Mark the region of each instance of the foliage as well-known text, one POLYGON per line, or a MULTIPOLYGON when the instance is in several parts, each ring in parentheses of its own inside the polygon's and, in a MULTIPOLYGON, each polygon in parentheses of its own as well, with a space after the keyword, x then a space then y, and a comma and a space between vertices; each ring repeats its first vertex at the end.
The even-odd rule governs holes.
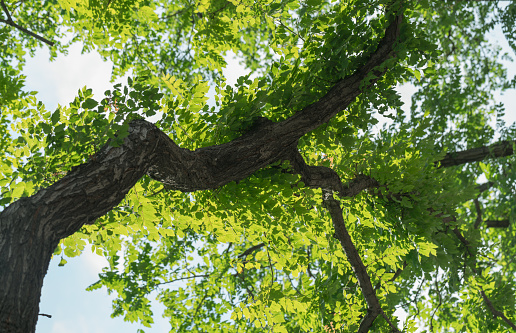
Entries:
MULTIPOLYGON (((348 108, 299 140, 298 150, 308 165, 329 166, 345 181, 367 174, 381 185, 357 195, 338 199, 351 238, 364 264, 386 317, 377 317, 370 331, 386 332, 399 323, 393 313, 399 307, 409 313, 402 330, 413 333, 419 324, 436 332, 506 332, 509 324, 493 314, 483 295, 510 321, 515 322, 515 222, 514 187, 516 172, 514 157, 510 156, 439 169, 439 164, 446 154, 507 140, 514 142, 516 128, 503 125, 503 106, 495 103, 495 93, 515 87, 500 60, 505 56, 486 36, 499 25, 514 49, 515 3, 506 5, 493 1, 322 1, 266 0, 82 1, 30 1, 5 1, 15 22, 53 41, 52 57, 79 40, 87 52, 97 52, 114 63, 113 78, 133 73, 126 86, 117 85, 101 99, 84 87, 73 102, 50 112, 31 94, 22 91, 23 77, 19 76, 26 52, 33 53, 41 42, 4 24, 0 31, 2 65, 0 79, 1 206, 6 206, 56 182, 76 166, 93 158, 103 144, 122 145, 132 119, 160 114, 156 125, 182 148, 195 149, 226 143, 252 130, 259 116, 279 123, 319 100, 340 80, 360 70, 383 37, 391 12, 401 5, 405 19, 395 57, 384 64, 386 72, 374 85, 366 85, 348 108), (241 77, 234 88, 226 83, 221 71, 233 51, 253 74, 241 77), (397 86, 410 83, 417 87, 409 113, 404 113, 397 86), (508 228, 498 229, 476 224, 478 217, 485 220, 510 220, 508 228), (484 176, 492 184, 484 192, 475 187, 484 176), (390 121, 380 129, 375 126, 383 116, 390 121)), ((97 221, 62 241, 54 253, 65 258, 79 255, 88 243, 110 263, 89 290, 106 286, 115 296, 113 315, 148 326, 153 323, 150 299, 155 296, 165 305, 172 331, 215 331, 284 332, 357 331, 368 308, 353 268, 335 234, 330 214, 321 202, 322 190, 305 186, 288 162, 277 161, 238 183, 232 182, 218 189, 186 193, 171 190, 145 175, 120 204, 97 221)))

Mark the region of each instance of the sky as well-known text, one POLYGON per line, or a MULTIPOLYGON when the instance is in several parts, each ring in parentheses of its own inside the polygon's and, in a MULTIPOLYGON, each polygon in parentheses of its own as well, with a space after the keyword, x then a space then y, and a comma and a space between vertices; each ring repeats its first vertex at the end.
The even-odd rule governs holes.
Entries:
MULTIPOLYGON (((56 257, 51 261, 49 269, 44 281, 40 306, 40 313, 49 314, 52 318, 40 316, 38 322, 36 333, 70 333, 136 332, 138 328, 145 329, 146 333, 166 332, 170 329, 167 321, 161 317, 163 308, 156 302, 153 308, 155 325, 150 329, 146 328, 137 323, 132 324, 124 322, 122 318, 110 318, 112 296, 108 296, 105 288, 90 292, 85 291, 86 287, 98 280, 98 274, 107 262, 87 249, 80 257, 67 259, 68 263, 63 267, 57 267, 61 257, 56 257)), ((111 63, 103 62, 97 54, 81 55, 81 45, 71 46, 68 56, 61 55, 54 62, 49 62, 48 52, 44 50, 38 51, 35 57, 28 60, 24 73, 27 77, 25 89, 38 92, 37 97, 46 104, 47 109, 53 111, 59 104, 64 105, 70 103, 76 95, 78 90, 85 86, 92 89, 97 99, 102 98, 105 90, 111 89, 114 83, 110 83, 111 63)), ((505 121, 511 123, 516 121, 516 111, 509 109, 516 104, 516 93, 512 91, 502 96, 497 95, 497 99, 507 106, 505 121)), ((239 76, 248 73, 235 61, 231 61, 225 72, 229 84, 234 84, 239 76)), ((410 104, 410 96, 414 91, 414 87, 406 86, 399 89, 407 108, 410 104)), ((516 76, 516 66, 510 64, 509 76, 516 76)), ((492 33, 492 38, 499 39, 501 32, 492 33)), ((508 45, 501 43, 505 50, 509 50, 508 45)), ((121 83, 127 83, 124 78, 121 83)))
MULTIPOLYGON (((138 328, 144 329, 146 333, 168 332, 170 328, 167 320, 161 317, 163 306, 155 301, 153 307, 155 324, 149 329, 137 323, 126 323, 121 317, 111 318, 113 297, 108 295, 106 288, 89 292, 84 289, 98 280, 98 275, 107 264, 105 259, 93 253, 87 248, 80 257, 68 258, 65 266, 59 267, 60 256, 53 257, 44 281, 40 305, 40 313, 49 314, 52 318, 39 316, 36 333, 73 333, 136 332, 138 328)), ((115 83, 127 83, 127 77, 110 83, 111 63, 102 61, 98 54, 81 54, 81 45, 77 44, 71 47, 67 56, 61 55, 53 62, 49 62, 49 53, 44 49, 38 51, 34 58, 29 59, 23 72, 26 76, 26 90, 37 91, 37 98, 43 102, 48 110, 52 111, 59 105, 65 105, 73 101, 79 90, 86 86, 92 90, 95 97, 101 100, 105 91, 112 88, 115 83)), ((228 84, 234 85, 241 75, 247 74, 243 67, 234 59, 224 73, 228 84)))

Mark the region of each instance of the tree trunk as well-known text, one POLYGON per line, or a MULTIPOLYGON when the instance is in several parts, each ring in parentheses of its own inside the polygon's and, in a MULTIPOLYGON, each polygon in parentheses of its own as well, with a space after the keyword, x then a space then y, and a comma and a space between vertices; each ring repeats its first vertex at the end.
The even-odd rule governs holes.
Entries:
POLYGON ((122 146, 115 148, 107 144, 96 154, 95 158, 71 171, 56 183, 27 198, 22 198, 13 203, 0 213, 0 332, 26 333, 35 331, 39 310, 39 304, 43 279, 46 273, 53 253, 60 240, 76 232, 85 224, 94 223, 97 218, 105 214, 119 203, 140 178, 146 173, 156 155, 156 146, 159 146, 160 131, 153 125, 147 122, 141 121, 132 123, 129 135, 122 146))
MULTIPOLYGON (((88 162, 74 169, 53 185, 40 191, 28 198, 22 198, 0 212, 0 332, 26 333, 34 332, 38 317, 41 288, 53 251, 60 240, 76 232, 85 224, 90 224, 113 208, 117 206, 139 179, 146 174, 156 180, 168 185, 170 189, 186 192, 217 188, 232 181, 244 179, 259 169, 282 159, 289 159, 297 153, 297 139, 326 122, 349 105, 368 86, 374 84, 387 69, 378 70, 378 66, 394 56, 394 47, 399 35, 403 15, 397 15, 386 29, 386 34, 364 65, 352 75, 338 82, 320 99, 281 123, 261 121, 248 133, 230 142, 193 151, 182 149, 154 125, 142 120, 132 121, 123 145, 115 148, 107 144, 88 162), (376 75, 361 88, 369 73, 376 75)), ((314 182, 323 179, 316 169, 311 169, 314 182)))
POLYGON ((27 198, 23 198, 12 204, 1 213, 0 219, 0 282, 0 332, 17 333, 34 332, 38 316, 41 291, 44 278, 53 252, 58 243, 54 236, 49 234, 51 230, 37 221, 38 212, 27 198))

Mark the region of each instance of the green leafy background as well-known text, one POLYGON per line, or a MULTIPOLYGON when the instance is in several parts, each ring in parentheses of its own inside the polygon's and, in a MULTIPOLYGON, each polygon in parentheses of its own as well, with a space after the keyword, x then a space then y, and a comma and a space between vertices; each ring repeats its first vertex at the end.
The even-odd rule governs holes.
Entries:
MULTIPOLYGON (((78 41, 85 52, 94 52, 113 63, 112 80, 124 78, 98 94, 85 86, 63 104, 48 110, 41 97, 21 88, 31 71, 22 72, 27 56, 35 53, 39 42, 1 26, 0 41, 9 47, 1 52, 2 68, 0 74, 2 173, 0 205, 4 206, 55 182, 74 166, 87 161, 110 137, 114 145, 120 144, 132 118, 149 117, 180 146, 191 149, 227 142, 247 131, 259 115, 279 122, 320 98, 337 80, 354 72, 374 50, 387 22, 377 9, 385 5, 383 1, 357 1, 352 4, 315 1, 177 1, 173 2, 127 1, 62 1, 30 1, 17 4, 16 21, 58 42, 49 50, 51 59, 74 48, 78 41), (247 73, 230 86, 223 74, 231 51, 239 57, 247 73)), ((507 316, 514 319, 514 230, 474 229, 475 181, 482 176, 500 186, 480 195, 486 217, 514 219, 514 157, 446 169, 436 169, 433 164, 447 152, 489 144, 499 139, 514 139, 515 126, 504 126, 504 106, 495 99, 497 93, 514 88, 514 81, 503 66, 504 50, 493 46, 485 33, 499 25, 513 48, 514 38, 509 27, 514 21, 514 5, 510 4, 501 12, 495 2, 470 3, 421 1, 407 11, 402 44, 396 52, 401 61, 388 63, 388 73, 373 87, 366 90, 348 109, 300 140, 298 148, 308 164, 332 166, 343 180, 366 173, 389 187, 392 193, 413 193, 398 200, 386 200, 367 192, 341 202, 352 238, 375 285, 382 282, 377 294, 388 316, 400 305, 411 315, 418 313, 425 326, 440 330, 505 332, 506 326, 487 311, 479 294, 480 286, 507 316), (442 232, 441 218, 427 213, 429 208, 439 212, 456 211, 460 219, 454 223, 474 246, 482 273, 477 276, 465 268, 464 248, 453 234, 442 232), (413 84, 416 90, 409 111, 403 111, 398 84, 413 84), (405 261, 409 264, 395 283, 388 282, 405 261), (391 119, 390 125, 378 125, 379 114, 391 119)), ((98 221, 61 242, 51 265, 66 265, 87 248, 108 260, 92 290, 105 287, 114 297, 112 315, 134 323, 145 332, 157 318, 154 298, 164 305, 167 329, 215 332, 243 330, 285 332, 324 331, 327 324, 354 332, 365 309, 362 294, 333 231, 327 212, 321 206, 321 191, 304 188, 298 177, 287 173, 289 165, 275 164, 238 183, 232 183, 214 191, 190 193, 173 192, 144 176, 120 205, 98 221), (260 243, 265 245, 245 257, 240 256, 245 250, 260 243)), ((417 327, 414 316, 404 323, 407 332, 417 327)), ((387 330, 383 318, 378 318, 373 329, 387 330)), ((46 313, 45 297, 40 310, 46 313)))

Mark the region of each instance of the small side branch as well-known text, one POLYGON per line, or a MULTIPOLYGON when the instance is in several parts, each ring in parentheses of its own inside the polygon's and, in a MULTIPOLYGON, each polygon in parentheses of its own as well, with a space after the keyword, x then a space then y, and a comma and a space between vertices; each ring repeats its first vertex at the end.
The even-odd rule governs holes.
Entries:
POLYGON ((494 182, 490 181, 488 181, 488 182, 480 184, 477 186, 476 187, 479 191, 481 193, 489 189, 493 186, 494 186, 494 182))
POLYGON ((239 255, 238 254, 238 258, 246 258, 247 256, 248 255, 254 252, 259 250, 260 249, 266 245, 264 243, 260 243, 260 244, 255 245, 249 248, 239 255))
POLYGON ((504 220, 487 220, 485 221, 487 228, 508 228, 510 224, 510 220, 506 219, 504 220))
POLYGON ((289 159, 295 172, 300 174, 304 183, 308 186, 314 188, 321 188, 323 191, 323 203, 330 213, 334 228, 336 237, 340 242, 348 260, 352 267, 367 304, 367 313, 363 318, 360 324, 358 332, 363 333, 368 332, 377 316, 381 314, 385 317, 394 332, 399 332, 395 325, 391 322, 383 312, 369 276, 358 252, 346 228, 340 204, 333 196, 334 191, 341 197, 352 197, 357 195, 362 191, 366 189, 379 187, 379 183, 374 179, 368 176, 360 175, 346 184, 342 183, 337 173, 330 168, 319 166, 308 166, 295 146, 289 159))
POLYGON ((482 216, 482 212, 478 198, 475 198, 474 201, 476 211, 477 215, 476 220, 474 226, 475 229, 479 229, 478 228, 483 220, 482 216))
POLYGON ((209 274, 195 275, 195 274, 188 276, 178 278, 163 282, 157 283, 156 286, 158 286, 172 283, 183 280, 199 278, 205 278, 210 276, 211 274, 211 273, 209 274))
MULTIPOLYGON (((403 267, 397 269, 397 270, 391 279, 390 279, 386 282, 392 282, 398 278, 406 267, 408 266, 408 264, 405 260, 403 263, 403 267)), ((374 288, 375 292, 381 287, 381 281, 379 281, 375 286, 374 288)))
POLYGON ((442 301, 441 290, 440 292, 437 276, 440 270, 437 270, 437 273, 435 281, 435 285, 438 297, 439 297, 439 302, 437 306, 433 311, 430 320, 430 331, 433 331, 433 322, 435 315, 437 311, 441 306, 442 305, 442 301))
POLYGON ((481 290, 481 294, 484 301, 494 317, 498 317, 500 318, 506 323, 514 330, 516 330, 516 326, 512 321, 507 318, 503 312, 496 310, 496 309, 489 298, 485 294, 484 290, 481 290))
POLYGON ((382 317, 384 318, 391 328, 391 332, 400 333, 401 333, 394 323, 392 323, 392 322, 388 316, 382 311, 382 317))
POLYGON ((44 43, 48 44, 50 46, 54 46, 54 43, 47 39, 34 33, 23 27, 14 22, 8 9, 4 1, 0 0, 0 4, 7 17, 7 20, 1 19, 0 18, 0 22, 2 22, 15 28, 39 40, 44 43))
POLYGON ((2 0, 0 3, 4 12, 5 12, 7 17, 7 21, 13 22, 12 18, 9 11, 8 12, 7 6, 6 6, 4 1, 2 0))
MULTIPOLYGON (((475 260, 474 250, 471 248, 470 244, 462 234, 460 230, 456 227, 453 230, 453 232, 457 237, 463 245, 467 251, 469 256, 474 258, 475 260)), ((475 269, 475 267, 472 268, 475 269)))
MULTIPOLYGON (((487 228, 508 228, 510 224, 510 220, 509 219, 506 219, 502 220, 486 220, 485 223, 487 228)), ((474 201, 477 217, 474 226, 475 229, 479 229, 478 228, 483 221, 482 214, 482 210, 478 199, 477 197, 474 201)))
MULTIPOLYGON (((485 292, 481 286, 480 288, 480 292, 483 299, 486 304, 487 308, 488 308, 495 318, 500 318, 508 325, 514 330, 516 331, 516 325, 510 320, 506 317, 504 313, 496 309, 492 302, 487 296, 485 292)), ((470 256, 472 256, 471 252, 469 249, 469 243, 461 233, 455 228, 455 233, 459 239, 466 247, 470 256)), ((472 267, 472 269, 475 274, 480 274, 475 267, 472 267)))

